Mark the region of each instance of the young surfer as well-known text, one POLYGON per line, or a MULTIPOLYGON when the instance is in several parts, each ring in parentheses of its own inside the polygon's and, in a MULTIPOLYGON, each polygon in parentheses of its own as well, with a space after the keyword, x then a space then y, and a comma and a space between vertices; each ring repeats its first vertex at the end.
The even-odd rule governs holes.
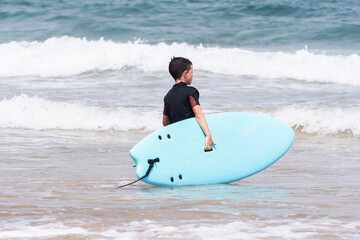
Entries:
POLYGON ((213 145, 215 145, 208 127, 206 119, 204 115, 200 106, 199 99, 199 93, 197 89, 193 87, 189 86, 192 82, 193 76, 193 66, 190 60, 180 57, 173 57, 169 64, 169 71, 171 75, 175 80, 175 84, 169 91, 164 98, 163 125, 165 126, 188 118, 195 117, 197 121, 202 129, 205 135, 205 150, 211 150, 213 145))

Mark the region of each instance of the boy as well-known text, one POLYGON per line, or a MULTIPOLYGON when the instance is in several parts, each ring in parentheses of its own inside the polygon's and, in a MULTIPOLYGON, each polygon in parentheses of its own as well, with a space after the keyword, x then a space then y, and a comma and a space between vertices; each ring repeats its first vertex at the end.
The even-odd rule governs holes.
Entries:
POLYGON ((216 145, 213 141, 207 123, 206 119, 201 109, 199 101, 199 93, 196 88, 187 85, 191 85, 193 77, 193 66, 190 60, 180 57, 173 57, 169 64, 169 71, 171 75, 175 81, 175 85, 172 87, 164 98, 163 125, 165 126, 188 118, 195 117, 197 121, 202 129, 205 135, 205 151, 209 151, 212 150, 212 145, 216 145))

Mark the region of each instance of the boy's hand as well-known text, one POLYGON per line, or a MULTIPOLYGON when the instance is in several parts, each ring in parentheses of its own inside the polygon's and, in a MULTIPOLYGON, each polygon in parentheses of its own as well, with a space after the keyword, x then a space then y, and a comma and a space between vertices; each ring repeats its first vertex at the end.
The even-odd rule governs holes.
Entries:
POLYGON ((212 135, 208 135, 207 137, 206 135, 205 142, 205 151, 212 150, 212 145, 216 145, 211 136, 212 135))
POLYGON ((192 108, 197 121, 201 127, 206 137, 205 140, 205 151, 211 151, 212 149, 212 145, 216 145, 212 139, 208 125, 205 117, 201 109, 200 105, 196 105, 192 108))

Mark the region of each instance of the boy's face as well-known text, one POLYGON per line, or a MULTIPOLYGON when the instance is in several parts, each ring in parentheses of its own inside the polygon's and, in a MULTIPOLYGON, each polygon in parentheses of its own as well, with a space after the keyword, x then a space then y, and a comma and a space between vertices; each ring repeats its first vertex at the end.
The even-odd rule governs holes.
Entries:
POLYGON ((193 66, 192 64, 190 70, 185 71, 184 74, 184 79, 187 85, 191 85, 193 77, 193 66))

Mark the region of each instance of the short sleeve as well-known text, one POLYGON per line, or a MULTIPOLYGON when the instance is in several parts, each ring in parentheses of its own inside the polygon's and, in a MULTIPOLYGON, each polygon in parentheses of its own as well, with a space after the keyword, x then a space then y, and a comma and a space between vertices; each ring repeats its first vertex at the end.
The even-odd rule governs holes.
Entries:
POLYGON ((190 102, 191 107, 193 107, 197 105, 200 105, 199 98, 199 92, 194 88, 193 88, 190 94, 189 100, 190 102))

